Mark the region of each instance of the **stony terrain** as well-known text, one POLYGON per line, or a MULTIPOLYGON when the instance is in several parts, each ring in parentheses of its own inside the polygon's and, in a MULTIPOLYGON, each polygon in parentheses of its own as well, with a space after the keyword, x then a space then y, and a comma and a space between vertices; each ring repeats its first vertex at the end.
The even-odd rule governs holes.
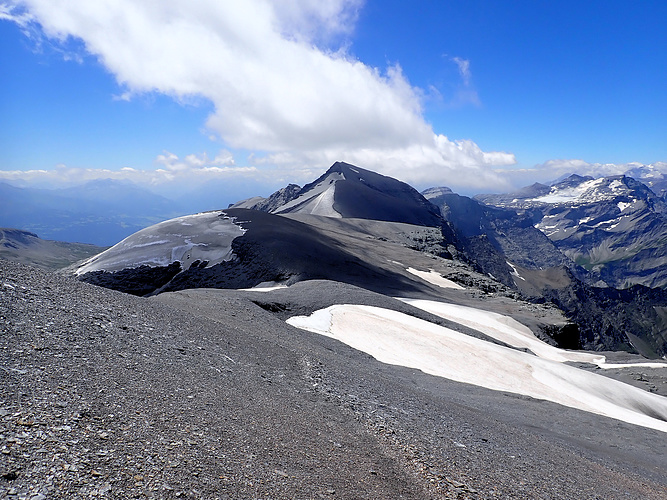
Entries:
POLYGON ((303 312, 330 301, 388 304, 392 299, 346 285, 316 286, 270 300, 265 293, 217 290, 168 293, 148 299, 127 295, 14 263, 0 263, 0 497, 13 499, 142 498, 569 498, 593 499, 664 498, 667 482, 667 442, 663 433, 532 399, 490 391, 426 375, 418 371, 384 365, 333 340, 290 327, 283 319, 289 307, 303 312))

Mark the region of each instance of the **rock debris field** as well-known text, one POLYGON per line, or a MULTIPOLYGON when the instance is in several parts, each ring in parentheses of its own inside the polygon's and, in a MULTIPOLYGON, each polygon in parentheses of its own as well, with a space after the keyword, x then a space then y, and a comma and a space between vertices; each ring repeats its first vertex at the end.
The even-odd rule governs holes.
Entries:
POLYGON ((283 319, 335 303, 354 303, 399 308, 409 307, 395 300, 347 285, 332 283, 275 292, 269 305, 259 292, 200 290, 165 294, 148 299, 131 296, 4 260, 0 264, 0 498, 33 500, 93 498, 258 498, 356 498, 493 498, 664 499, 667 488, 667 436, 661 432, 542 401, 453 382, 414 370, 386 365, 333 339, 290 327, 283 319))

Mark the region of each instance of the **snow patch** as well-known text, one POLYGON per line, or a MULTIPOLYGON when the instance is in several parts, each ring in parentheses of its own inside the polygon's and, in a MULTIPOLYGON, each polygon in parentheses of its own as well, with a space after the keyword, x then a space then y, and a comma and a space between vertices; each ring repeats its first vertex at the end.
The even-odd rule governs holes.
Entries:
POLYGON ((617 179, 613 181, 605 188, 606 178, 600 178, 582 182, 581 184, 574 186, 561 188, 554 186, 548 194, 525 201, 529 201, 550 204, 564 204, 577 202, 582 203, 589 203, 607 200, 611 199, 627 191, 625 185, 617 179))
POLYGON ((371 355, 381 362, 418 369, 430 374, 499 391, 504 391, 545 400, 638 425, 667 432, 667 398, 650 393, 615 380, 567 365, 487 342, 396 311, 369 306, 353 305, 335 305, 315 312, 309 316, 297 316, 286 320, 290 325, 333 338, 371 355))
POLYGON ((430 283, 442 288, 446 288, 464 290, 464 287, 450 280, 445 278, 439 273, 433 270, 429 270, 429 272, 424 271, 420 271, 409 266, 406 271, 430 283))
POLYGON ((624 190, 625 186, 624 185, 620 180, 616 179, 609 184, 609 188, 613 191, 619 191, 624 190))
POLYGON ((529 350, 538 357, 558 362, 580 362, 592 364, 604 369, 636 367, 649 368, 662 368, 667 369, 667 363, 627 363, 623 364, 607 363, 604 355, 566 350, 552 346, 535 337, 534 333, 527 327, 511 317, 475 308, 429 300, 402 298, 397 299, 427 312, 470 328, 516 348, 529 350))
POLYGON ((521 276, 519 274, 516 268, 513 264, 508 261, 506 261, 507 265, 512 269, 511 275, 516 277, 520 279, 526 281, 524 280, 526 279, 521 276))
POLYGON ((263 282, 251 288, 238 289, 241 291, 265 292, 275 291, 274 290, 289 288, 287 287, 289 286, 275 282, 263 282))

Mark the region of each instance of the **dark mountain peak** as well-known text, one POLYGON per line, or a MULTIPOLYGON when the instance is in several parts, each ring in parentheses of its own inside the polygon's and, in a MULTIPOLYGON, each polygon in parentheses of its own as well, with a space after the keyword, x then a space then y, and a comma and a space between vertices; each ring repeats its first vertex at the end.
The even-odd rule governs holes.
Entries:
POLYGON ((426 226, 439 227, 442 221, 438 210, 416 190, 408 184, 393 178, 343 162, 336 162, 321 176, 301 189, 294 199, 271 211, 278 214, 299 213, 341 218, 356 218, 407 223, 426 226))
POLYGON ((380 186, 388 183, 398 183, 405 184, 400 181, 348 163, 339 161, 334 163, 326 172, 310 184, 305 185, 302 191, 304 193, 313 187, 325 182, 333 183, 339 181, 358 182, 363 183, 369 186, 380 186))

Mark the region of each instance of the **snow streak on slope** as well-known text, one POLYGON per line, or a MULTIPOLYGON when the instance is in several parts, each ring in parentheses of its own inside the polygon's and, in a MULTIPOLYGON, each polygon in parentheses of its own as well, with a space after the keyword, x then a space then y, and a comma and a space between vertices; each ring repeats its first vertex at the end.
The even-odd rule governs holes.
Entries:
POLYGON ((330 174, 319 183, 311 187, 301 194, 296 198, 277 209, 274 213, 289 213, 297 209, 302 213, 308 213, 313 215, 317 215, 340 218, 342 216, 333 207, 334 203, 335 183, 346 179, 343 173, 335 172, 330 174))
POLYGON ((207 262, 207 267, 233 258, 231 243, 235 238, 243 235, 246 231, 222 212, 216 211, 186 216, 168 220, 141 230, 128 237, 109 249, 87 260, 75 273, 80 276, 88 272, 99 271, 113 272, 147 265, 151 267, 166 266, 179 260, 183 269, 187 269, 194 261, 207 262))
POLYGON ((444 277, 439 273, 431 269, 429 272, 418 270, 410 267, 405 270, 412 274, 417 276, 426 281, 442 288, 449 288, 462 290, 465 288, 460 285, 444 277))
POLYGON ((371 306, 349 305, 336 305, 317 311, 309 316, 297 316, 286 320, 291 325, 337 339, 342 342, 371 355, 381 362, 418 369, 430 374, 494 390, 511 392, 549 401, 631 423, 667 432, 667 399, 606 377, 505 347, 496 345, 395 311, 371 306))

